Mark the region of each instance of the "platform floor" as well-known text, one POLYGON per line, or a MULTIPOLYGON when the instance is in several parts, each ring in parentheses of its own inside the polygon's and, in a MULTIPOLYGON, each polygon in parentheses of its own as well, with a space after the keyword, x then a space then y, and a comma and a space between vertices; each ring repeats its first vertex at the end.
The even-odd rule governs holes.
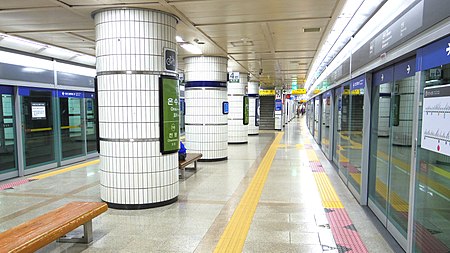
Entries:
MULTIPOLYGON (((402 252, 368 209, 360 206, 339 178, 335 170, 325 158, 311 137, 302 118, 291 121, 283 131, 263 131, 257 136, 249 136, 249 143, 230 145, 228 161, 212 162, 199 162, 197 172, 180 181, 180 193, 178 202, 160 208, 132 211, 110 209, 104 214, 93 220, 94 242, 89 245, 63 244, 54 242, 40 252, 243 252, 378 252, 382 253, 402 252)), ((18 179, 0 183, 0 232, 40 215, 71 201, 100 201, 98 161, 91 161, 85 164, 63 168, 33 176, 36 180, 15 186, 18 179), (11 188, 1 189, 7 182, 11 188)))

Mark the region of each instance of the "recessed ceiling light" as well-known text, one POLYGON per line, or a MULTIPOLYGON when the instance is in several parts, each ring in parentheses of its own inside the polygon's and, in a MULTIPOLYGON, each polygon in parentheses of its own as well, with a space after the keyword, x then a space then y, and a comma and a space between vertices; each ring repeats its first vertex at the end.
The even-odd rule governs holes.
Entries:
POLYGON ((303 32, 307 33, 312 32, 320 32, 321 30, 321 28, 303 28, 303 32))

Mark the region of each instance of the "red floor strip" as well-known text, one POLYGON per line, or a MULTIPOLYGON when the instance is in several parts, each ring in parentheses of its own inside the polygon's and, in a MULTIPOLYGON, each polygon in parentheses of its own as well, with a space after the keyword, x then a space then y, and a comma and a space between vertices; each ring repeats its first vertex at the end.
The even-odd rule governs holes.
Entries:
POLYGON ((22 179, 20 180, 14 181, 6 184, 0 185, 0 190, 10 189, 23 184, 27 183, 31 181, 35 181, 31 179, 22 179))

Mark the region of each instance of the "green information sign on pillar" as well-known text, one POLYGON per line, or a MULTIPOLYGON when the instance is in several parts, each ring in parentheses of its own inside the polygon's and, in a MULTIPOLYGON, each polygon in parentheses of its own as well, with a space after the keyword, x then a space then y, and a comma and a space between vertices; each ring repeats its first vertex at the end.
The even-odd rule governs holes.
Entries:
POLYGON ((243 99, 244 99, 243 102, 244 115, 243 119, 243 123, 244 125, 248 125, 249 123, 249 98, 248 96, 244 96, 243 99))
POLYGON ((176 77, 168 76, 161 76, 160 79, 159 95, 160 101, 160 143, 161 153, 165 154, 177 152, 179 148, 179 92, 178 81, 176 77))

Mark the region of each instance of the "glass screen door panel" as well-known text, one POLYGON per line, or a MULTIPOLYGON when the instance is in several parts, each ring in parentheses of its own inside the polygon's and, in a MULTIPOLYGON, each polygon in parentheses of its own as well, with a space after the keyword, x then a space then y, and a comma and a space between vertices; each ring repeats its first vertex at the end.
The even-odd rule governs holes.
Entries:
POLYGON ((322 102, 322 116, 321 135, 321 139, 322 149, 324 153, 328 154, 330 146, 329 134, 330 126, 330 122, 331 118, 330 114, 331 104, 330 106, 331 100, 330 96, 326 97, 323 97, 322 102))
POLYGON ((351 100, 350 105, 351 109, 350 114, 350 130, 348 136, 349 136, 348 157, 349 160, 347 169, 348 171, 348 180, 350 184, 354 186, 358 193, 360 192, 361 178, 362 149, 363 126, 364 104, 364 96, 365 88, 351 90, 350 99, 351 100))
POLYGON ((14 127, 14 104, 12 92, 13 89, 9 87, 4 87, 5 92, 0 89, 0 142, 0 174, 9 172, 17 170, 16 163, 16 155, 14 127))
POLYGON ((63 160, 84 155, 85 155, 84 121, 83 123, 84 118, 82 112, 82 107, 83 99, 81 98, 70 97, 66 98, 59 98, 61 131, 61 152, 63 160))
POLYGON ((350 145, 350 126, 351 116, 350 93, 350 85, 345 85, 343 89, 341 98, 340 115, 340 125, 338 121, 338 134, 337 141, 338 139, 337 153, 339 164, 338 162, 338 167, 341 174, 344 178, 344 182, 347 184, 349 160, 350 152, 351 154, 350 145))
POLYGON ((389 180, 389 191, 388 218, 399 231, 402 235, 406 237, 408 222, 409 194, 412 142, 412 123, 414 103, 414 91, 415 75, 401 80, 395 81, 391 93, 391 111, 390 115, 391 123, 391 135, 390 154, 389 159, 390 163, 389 180))
POLYGON ((86 98, 85 100, 86 106, 85 104, 86 111, 85 109, 86 115, 86 133, 87 151, 88 153, 93 152, 97 152, 97 128, 96 124, 97 114, 96 110, 95 99, 93 98, 86 98))
POLYGON ((318 144, 319 143, 320 143, 319 135, 320 131, 320 127, 319 122, 321 114, 320 109, 320 105, 321 101, 318 96, 314 101, 314 138, 318 144))
POLYGON ((336 165, 338 165, 338 153, 340 145, 339 142, 340 139, 339 136, 341 120, 341 113, 342 99, 342 95, 339 90, 342 88, 337 88, 336 90, 335 88, 334 103, 334 119, 333 126, 334 124, 333 137, 333 160, 336 165))
POLYGON ((388 187, 390 156, 390 140, 389 136, 390 132, 390 114, 391 92, 392 83, 385 83, 373 87, 371 122, 372 126, 371 131, 371 139, 369 177, 369 198, 383 213, 385 216, 387 213, 387 207, 388 187))
MULTIPOLYGON (((428 88, 433 87, 441 89, 443 85, 450 85, 450 64, 446 64, 422 72, 423 79, 421 83, 420 91, 421 91, 419 107, 419 118, 418 141, 416 167, 415 198, 414 205, 414 231, 413 233, 414 243, 412 252, 448 252, 450 249, 450 162, 450 156, 442 153, 422 148, 422 141, 423 99, 424 88, 428 88)), ((434 113, 428 113, 426 120, 437 120, 444 121, 449 118, 450 114, 444 103, 435 106, 442 112, 438 114, 434 113)), ((443 140, 435 141, 436 147, 448 147, 450 143, 443 140)), ((436 127, 441 126, 436 123, 436 127)))
POLYGON ((55 143, 53 115, 53 100, 52 91, 38 90, 30 90, 28 95, 21 97, 22 103, 22 120, 24 144, 25 169, 27 169, 41 165, 47 164, 56 161, 55 156, 55 143))

